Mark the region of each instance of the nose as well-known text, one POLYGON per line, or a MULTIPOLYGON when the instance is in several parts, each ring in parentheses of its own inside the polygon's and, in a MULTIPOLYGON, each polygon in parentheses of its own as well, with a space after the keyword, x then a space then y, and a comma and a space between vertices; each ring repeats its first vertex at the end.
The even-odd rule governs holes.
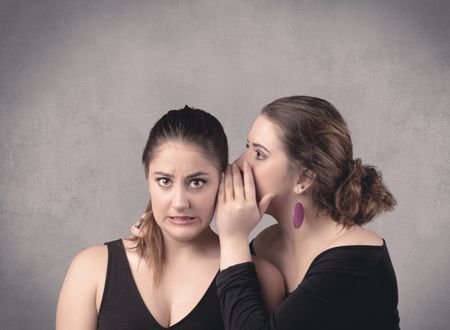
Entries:
POLYGON ((185 209, 189 208, 189 201, 188 194, 184 186, 179 186, 174 189, 174 193, 172 202, 172 206, 178 211, 181 211, 185 209))
POLYGON ((248 149, 244 151, 235 161, 241 170, 242 172, 243 168, 243 165, 246 160, 248 160, 248 155, 249 151, 248 149))

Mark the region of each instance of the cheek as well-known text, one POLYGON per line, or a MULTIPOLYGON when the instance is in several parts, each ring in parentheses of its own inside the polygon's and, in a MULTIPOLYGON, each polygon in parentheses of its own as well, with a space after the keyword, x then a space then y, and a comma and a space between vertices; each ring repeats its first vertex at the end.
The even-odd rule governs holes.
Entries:
POLYGON ((206 221, 212 221, 213 216, 215 211, 217 190, 218 186, 207 190, 197 196, 196 197, 196 206, 197 210, 201 213, 201 217, 206 221))
POLYGON ((272 172, 271 174, 267 167, 263 166, 256 166, 253 168, 254 182, 255 182, 256 194, 258 200, 267 193, 271 191, 270 190, 272 187, 271 179, 273 174, 272 172))
POLYGON ((163 215, 164 213, 163 208, 159 202, 158 200, 152 200, 152 210, 153 216, 157 222, 159 222, 163 219, 163 215))
POLYGON ((155 187, 150 187, 149 191, 150 193, 150 197, 152 204, 152 211, 156 221, 158 222, 162 220, 167 212, 169 203, 168 202, 168 196, 169 195, 165 194, 155 187))
POLYGON ((281 194, 285 193, 287 181, 286 174, 286 169, 273 168, 275 167, 268 163, 263 166, 254 167, 253 171, 255 184, 256 188, 256 195, 258 200, 263 196, 269 193, 281 194))

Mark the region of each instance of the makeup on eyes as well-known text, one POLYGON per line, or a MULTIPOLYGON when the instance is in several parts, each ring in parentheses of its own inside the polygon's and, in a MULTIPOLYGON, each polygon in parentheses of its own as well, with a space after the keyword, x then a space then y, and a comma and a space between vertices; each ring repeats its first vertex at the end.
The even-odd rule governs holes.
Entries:
POLYGON ((206 179, 200 178, 194 178, 189 181, 191 182, 189 183, 198 182, 202 183, 198 186, 194 185, 194 188, 199 188, 206 184, 208 181, 206 179))
MULTIPOLYGON (((267 157, 264 152, 264 151, 270 154, 270 151, 266 148, 260 144, 254 143, 252 143, 252 147, 254 148, 256 154, 255 159, 258 160, 263 160, 267 158, 267 157), (263 151, 261 150, 259 149, 263 149, 263 151)), ((246 147, 247 149, 251 146, 247 140, 246 147)))
POLYGON ((256 160, 262 160, 266 159, 266 156, 261 151, 257 150, 255 150, 256 154, 256 160))
POLYGON ((165 177, 158 177, 157 176, 156 181, 160 186, 164 187, 168 186, 168 184, 170 180, 169 178, 165 177), (162 181, 167 181, 165 182, 162 181))
MULTIPOLYGON (((185 180, 187 186, 189 186, 196 189, 200 188, 206 184, 207 184, 208 180, 205 178, 200 177, 196 177, 192 175, 189 175, 185 180)), ((156 176, 155 181, 162 187, 168 187, 172 181, 173 184, 173 176, 165 175, 167 176, 156 176)), ((203 173, 201 173, 201 175, 206 175, 203 173)))

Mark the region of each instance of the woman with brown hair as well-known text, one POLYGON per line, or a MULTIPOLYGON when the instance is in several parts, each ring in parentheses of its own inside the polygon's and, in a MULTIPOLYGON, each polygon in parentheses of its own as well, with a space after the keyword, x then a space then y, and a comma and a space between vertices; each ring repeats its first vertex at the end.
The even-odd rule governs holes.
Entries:
MULTIPOLYGON (((142 156, 151 201, 141 221, 140 234, 130 239, 121 239, 87 249, 78 254, 71 263, 60 294, 57 311, 56 329, 106 329, 111 330, 138 329, 223 329, 215 282, 220 262, 220 249, 218 237, 210 228, 215 209, 217 193, 221 176, 228 163, 227 139, 221 125, 217 119, 204 111, 185 107, 184 109, 168 111, 152 128, 142 156)), ((256 260, 260 273, 267 309, 272 310, 282 299, 282 278, 274 266, 265 261, 256 260)))
POLYGON ((392 209, 397 203, 382 181, 381 174, 374 167, 362 164, 361 159, 354 159, 350 135, 345 122, 333 105, 322 99, 305 96, 295 96, 278 99, 264 107, 248 135, 247 150, 227 171, 219 189, 216 218, 221 248, 221 271, 217 277, 218 292, 225 328, 234 330, 243 329, 399 329, 398 294, 396 279, 385 241, 375 233, 362 227, 378 214, 392 209), (264 213, 272 215, 278 223, 262 231, 251 244, 252 253, 271 262, 281 271, 288 293, 287 298, 270 315, 265 312, 260 296, 258 282, 248 246, 248 234, 258 223, 264 213))

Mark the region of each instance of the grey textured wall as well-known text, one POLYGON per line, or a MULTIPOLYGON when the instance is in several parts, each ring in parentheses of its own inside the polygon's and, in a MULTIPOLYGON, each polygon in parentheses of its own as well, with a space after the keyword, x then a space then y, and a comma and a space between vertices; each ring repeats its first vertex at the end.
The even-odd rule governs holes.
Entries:
POLYGON ((242 150, 248 129, 262 106, 275 98, 296 94, 320 96, 333 102, 346 118, 353 135, 356 156, 379 167, 399 203, 395 212, 381 217, 370 226, 387 240, 399 281, 401 325, 403 329, 449 329, 450 211, 450 110, 450 5, 448 1, 207 1, 111 1, 12 0, 0 2, 0 306, 0 329, 52 329, 57 296, 70 259, 82 248, 127 235, 129 227, 145 208, 147 195, 140 157, 149 129, 158 117, 168 110, 189 104, 210 111, 222 121, 229 137, 232 158, 242 150))

